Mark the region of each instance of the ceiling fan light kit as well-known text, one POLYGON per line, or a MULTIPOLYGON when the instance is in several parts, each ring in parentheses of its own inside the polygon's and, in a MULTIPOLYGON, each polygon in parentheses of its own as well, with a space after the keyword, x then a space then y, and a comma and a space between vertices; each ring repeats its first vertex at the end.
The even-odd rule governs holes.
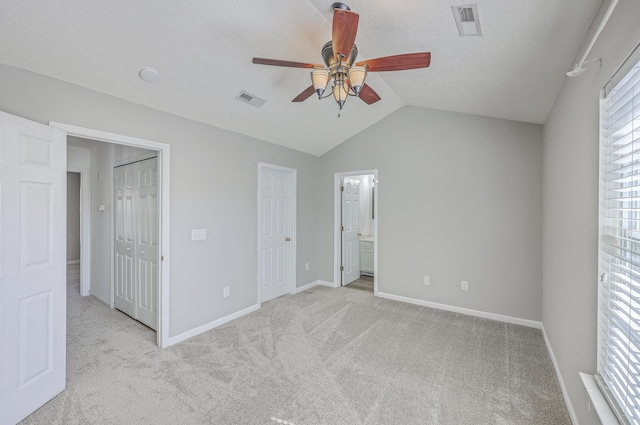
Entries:
POLYGON ((333 4, 332 40, 323 45, 321 53, 324 65, 260 58, 253 58, 253 63, 265 65, 302 68, 312 68, 311 75, 312 85, 294 98, 292 102, 300 102, 305 100, 315 92, 320 100, 332 94, 341 111, 348 95, 358 97, 368 104, 374 103, 380 100, 378 94, 369 86, 364 83, 369 72, 393 71, 424 68, 429 66, 431 56, 430 52, 425 52, 388 56, 355 63, 358 51, 355 41, 359 19, 359 15, 351 11, 349 7, 343 3, 337 2, 333 4), (330 92, 325 95, 326 90, 333 79, 333 85, 330 92))

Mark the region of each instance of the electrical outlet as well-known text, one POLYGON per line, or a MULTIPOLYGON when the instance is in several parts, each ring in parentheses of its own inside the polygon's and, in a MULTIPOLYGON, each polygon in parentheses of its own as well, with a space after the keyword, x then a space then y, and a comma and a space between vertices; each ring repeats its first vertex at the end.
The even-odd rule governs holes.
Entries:
POLYGON ((426 276, 425 274, 424 279, 424 285, 430 285, 430 276, 426 276))
POLYGON ((205 240, 206 238, 206 229, 192 229, 191 234, 191 240, 205 240))
POLYGON ((224 297, 228 297, 229 295, 229 287, 224 287, 223 290, 223 295, 224 297))
POLYGON ((308 271, 310 270, 310 265, 309 263, 305 263, 305 270, 308 271))
POLYGON ((461 284, 461 290, 464 291, 468 291, 468 282, 466 281, 462 281, 461 284))

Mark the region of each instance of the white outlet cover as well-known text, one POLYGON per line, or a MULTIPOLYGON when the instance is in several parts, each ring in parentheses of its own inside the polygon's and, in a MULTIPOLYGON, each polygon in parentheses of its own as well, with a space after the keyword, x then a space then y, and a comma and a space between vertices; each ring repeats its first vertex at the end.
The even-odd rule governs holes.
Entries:
POLYGON ((206 238, 206 229, 192 229, 191 234, 191 240, 205 240, 206 238))

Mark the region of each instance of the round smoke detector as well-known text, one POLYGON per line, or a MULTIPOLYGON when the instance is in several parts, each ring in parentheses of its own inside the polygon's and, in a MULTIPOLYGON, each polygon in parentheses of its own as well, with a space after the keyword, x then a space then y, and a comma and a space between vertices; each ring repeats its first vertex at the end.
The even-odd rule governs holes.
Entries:
POLYGON ((160 79, 160 75, 158 71, 156 69, 148 67, 144 67, 146 68, 142 68, 139 72, 139 75, 141 79, 147 82, 156 82, 160 79))

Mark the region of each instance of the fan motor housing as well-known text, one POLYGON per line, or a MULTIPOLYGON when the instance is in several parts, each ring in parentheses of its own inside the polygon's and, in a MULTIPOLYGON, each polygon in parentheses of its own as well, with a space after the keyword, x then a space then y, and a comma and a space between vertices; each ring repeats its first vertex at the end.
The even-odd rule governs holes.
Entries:
POLYGON ((337 9, 348 10, 350 11, 351 9, 346 4, 339 2, 334 2, 332 5, 332 9, 337 9))
MULTIPOLYGON (((334 59, 334 54, 332 46, 332 41, 329 41, 323 46, 321 54, 324 62, 329 69, 338 62, 334 59)), ((348 66, 352 66, 357 56, 358 52, 357 46, 354 44, 350 54, 348 58, 345 58, 343 62, 345 62, 348 66)))

